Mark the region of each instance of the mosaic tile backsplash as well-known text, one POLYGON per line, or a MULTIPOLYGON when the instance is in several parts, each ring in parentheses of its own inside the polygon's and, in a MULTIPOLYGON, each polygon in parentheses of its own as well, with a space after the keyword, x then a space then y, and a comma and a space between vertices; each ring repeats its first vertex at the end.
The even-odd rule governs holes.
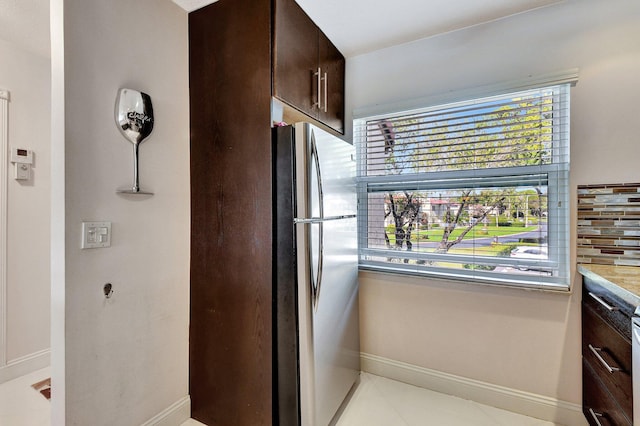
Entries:
POLYGON ((640 266, 640 183, 630 184, 578 185, 577 259, 577 263, 634 266, 640 266))

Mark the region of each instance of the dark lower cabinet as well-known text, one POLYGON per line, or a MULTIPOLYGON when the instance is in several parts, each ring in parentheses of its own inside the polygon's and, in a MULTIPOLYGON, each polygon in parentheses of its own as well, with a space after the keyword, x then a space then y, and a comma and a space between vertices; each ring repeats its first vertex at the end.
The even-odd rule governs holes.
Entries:
POLYGON ((615 296, 594 282, 585 277, 583 281, 582 324, 583 403, 583 412, 590 424, 595 426, 602 425, 631 426, 633 417, 632 390, 632 353, 630 329, 630 307, 620 303, 615 296))
POLYGON ((603 426, 607 425, 632 426, 631 421, 625 416, 615 400, 606 387, 599 378, 597 374, 588 362, 583 361, 583 412, 587 419, 590 425, 597 426, 599 424, 603 426))

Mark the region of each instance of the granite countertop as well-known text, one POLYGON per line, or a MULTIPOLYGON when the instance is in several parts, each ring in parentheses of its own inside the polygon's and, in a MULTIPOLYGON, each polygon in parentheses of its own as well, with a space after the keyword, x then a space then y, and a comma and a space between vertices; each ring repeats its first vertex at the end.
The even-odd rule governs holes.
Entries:
POLYGON ((625 300, 637 307, 640 306, 640 267, 622 266, 591 264, 577 264, 577 272, 596 281, 600 284, 614 291, 625 300))

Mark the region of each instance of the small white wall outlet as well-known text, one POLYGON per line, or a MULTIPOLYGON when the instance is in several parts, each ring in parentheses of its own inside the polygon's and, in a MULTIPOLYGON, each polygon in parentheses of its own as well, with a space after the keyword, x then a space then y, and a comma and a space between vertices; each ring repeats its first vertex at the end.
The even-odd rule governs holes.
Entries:
POLYGON ((81 248, 83 249, 111 247, 111 222, 102 222, 82 222, 82 235, 81 248))

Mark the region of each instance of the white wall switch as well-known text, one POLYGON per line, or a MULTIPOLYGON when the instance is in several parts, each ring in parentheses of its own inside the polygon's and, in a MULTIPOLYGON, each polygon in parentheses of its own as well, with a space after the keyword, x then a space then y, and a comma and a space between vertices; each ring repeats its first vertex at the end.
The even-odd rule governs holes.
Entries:
POLYGON ((111 222, 82 222, 82 236, 81 249, 111 247, 111 222))

